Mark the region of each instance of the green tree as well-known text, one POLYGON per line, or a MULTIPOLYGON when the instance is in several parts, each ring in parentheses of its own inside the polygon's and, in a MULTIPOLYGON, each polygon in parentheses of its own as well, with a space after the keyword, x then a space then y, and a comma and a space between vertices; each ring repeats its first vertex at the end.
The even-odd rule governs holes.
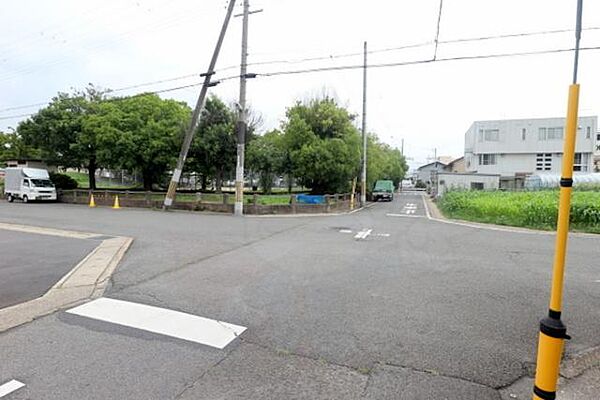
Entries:
POLYGON ((10 159, 36 159, 41 157, 40 151, 26 144, 17 132, 4 133, 0 131, 0 164, 10 159))
POLYGON ((342 107, 337 104, 335 100, 327 97, 322 99, 314 99, 306 103, 297 103, 286 111, 287 120, 283 123, 285 148, 289 153, 289 160, 293 174, 303 186, 309 187, 313 193, 328 193, 348 190, 352 179, 357 175, 359 169, 360 155, 360 137, 356 128, 353 123, 355 117, 342 107))
POLYGON ((190 108, 184 103, 169 99, 165 100, 154 94, 143 94, 134 96, 118 98, 105 101, 98 105, 95 113, 89 117, 85 124, 86 131, 95 132, 102 149, 98 153, 100 159, 109 167, 126 169, 130 171, 137 171, 141 173, 145 190, 152 190, 154 184, 160 182, 167 170, 174 166, 185 127, 190 117, 190 108))
POLYGON ((367 151, 367 187, 370 191, 377 180, 392 180, 397 188, 400 182, 404 177, 408 167, 404 158, 398 149, 393 148, 386 144, 379 141, 376 135, 368 134, 367 151))
POLYGON ((187 165, 188 170, 200 173, 202 177, 202 189, 205 190, 208 181, 214 179, 216 191, 221 192, 224 176, 234 170, 236 161, 237 141, 235 134, 235 114, 226 104, 214 95, 208 98, 202 112, 200 121, 190 149, 187 165))
POLYGON ((266 133, 262 136, 257 136, 248 146, 246 156, 246 164, 251 171, 258 173, 260 185, 264 194, 270 194, 273 182, 275 177, 284 171, 283 165, 285 158, 285 152, 283 144, 283 137, 281 132, 277 130, 273 130, 266 133))
POLYGON ((49 164, 65 167, 86 168, 88 171, 90 188, 96 189, 95 172, 101 166, 97 157, 98 146, 95 131, 85 130, 85 122, 89 115, 93 113, 103 96, 102 92, 91 85, 84 90, 71 93, 59 93, 50 103, 47 107, 43 108, 30 118, 20 123, 17 128, 18 135, 22 137, 25 144, 40 149, 41 158, 49 164))

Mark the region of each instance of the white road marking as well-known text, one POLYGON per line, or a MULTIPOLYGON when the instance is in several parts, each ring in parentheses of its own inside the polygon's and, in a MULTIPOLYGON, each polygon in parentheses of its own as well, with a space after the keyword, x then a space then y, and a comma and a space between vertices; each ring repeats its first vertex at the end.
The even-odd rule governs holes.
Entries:
POLYGON ((339 232, 342 233, 352 233, 352 230, 346 229, 340 229, 339 232))
POLYGON ((420 215, 415 215, 401 214, 389 213, 385 215, 391 217, 401 217, 418 218, 424 218, 424 216, 420 215))
POLYGON ((388 233, 378 233, 380 234, 376 234, 376 236, 385 237, 390 237, 390 234, 388 233))
POLYGON ((181 312, 109 298, 100 298, 90 302, 68 310, 68 313, 147 331, 207 345, 215 348, 222 349, 248 328, 240 326, 181 312))
POLYGON ((423 196, 422 194, 421 198, 423 202, 427 218, 432 220, 428 205, 427 204, 424 194, 423 196))
POLYGON ((0 398, 1 398, 25 386, 25 384, 14 379, 0 386, 0 398))
POLYGON ((370 235, 372 231, 372 229, 364 229, 356 234, 354 237, 356 239, 366 239, 366 237, 370 235))
POLYGON ((600 280, 596 280, 593 282, 597 283, 600 283, 600 280))

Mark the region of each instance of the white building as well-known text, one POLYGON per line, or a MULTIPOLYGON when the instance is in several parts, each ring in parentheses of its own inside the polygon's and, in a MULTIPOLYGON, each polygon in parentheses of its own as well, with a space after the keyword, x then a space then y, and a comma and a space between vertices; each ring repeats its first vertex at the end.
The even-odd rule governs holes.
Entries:
POLYGON ((435 190, 434 196, 441 196, 450 190, 499 190, 500 174, 490 174, 446 172, 439 172, 435 174, 435 180, 434 184, 435 190))
MULTIPOLYGON (((564 141, 565 118, 545 118, 541 119, 527 119, 484 121, 477 121, 473 123, 465 135, 465 164, 467 172, 472 172, 501 175, 500 187, 522 187, 525 176, 536 173, 547 173, 560 174, 564 141)), ((597 132, 597 117, 580 117, 578 125, 574 171, 579 172, 592 172, 595 150, 600 154, 600 149, 596 150, 599 143, 597 132)))

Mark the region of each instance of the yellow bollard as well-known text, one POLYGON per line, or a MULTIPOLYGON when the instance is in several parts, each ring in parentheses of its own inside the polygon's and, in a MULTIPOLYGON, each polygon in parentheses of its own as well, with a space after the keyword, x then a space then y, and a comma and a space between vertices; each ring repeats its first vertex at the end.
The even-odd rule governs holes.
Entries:
POLYGON ((115 198, 114 203, 112 208, 114 209, 118 209, 122 208, 120 207, 118 195, 116 195, 115 198))
POLYGON ((94 199, 94 195, 92 193, 90 196, 89 207, 92 208, 96 207, 96 204, 94 199))

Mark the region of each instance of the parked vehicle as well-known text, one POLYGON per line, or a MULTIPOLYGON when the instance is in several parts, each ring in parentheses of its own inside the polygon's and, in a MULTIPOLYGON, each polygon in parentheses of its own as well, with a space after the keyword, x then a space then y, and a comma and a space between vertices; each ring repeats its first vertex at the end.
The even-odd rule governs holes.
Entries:
POLYGON ((49 177, 48 171, 44 169, 26 168, 5 168, 5 178, 4 193, 9 203, 17 199, 21 199, 24 203, 34 200, 44 200, 55 201, 57 198, 56 190, 52 182, 49 177))
POLYGON ((372 193, 372 197, 373 201, 377 201, 380 199, 385 199, 392 202, 395 188, 392 180, 378 180, 375 185, 374 189, 372 193))

